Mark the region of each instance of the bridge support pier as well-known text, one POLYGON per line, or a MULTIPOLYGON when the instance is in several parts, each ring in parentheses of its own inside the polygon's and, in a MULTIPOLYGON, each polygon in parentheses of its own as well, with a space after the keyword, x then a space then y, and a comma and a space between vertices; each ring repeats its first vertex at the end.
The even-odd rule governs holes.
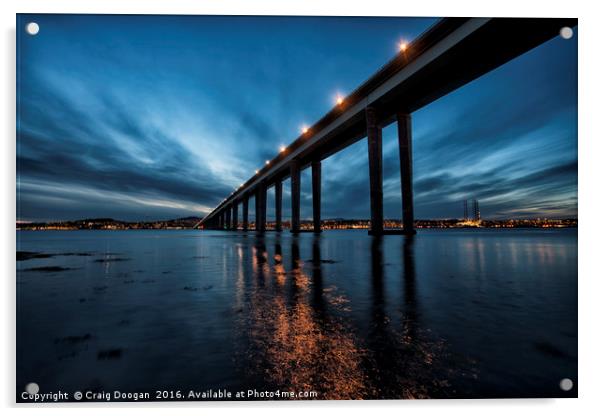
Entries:
POLYGON ((378 235, 382 234, 384 229, 383 222, 383 185, 382 162, 382 130, 378 123, 378 116, 376 110, 371 107, 365 109, 366 116, 367 136, 368 146, 370 190, 371 225, 370 234, 374 235, 378 235))
POLYGON ((405 234, 415 234, 414 223, 413 194, 413 173, 412 150, 412 131, 411 114, 400 112, 397 115, 398 135, 401 181, 402 205, 403 228, 405 234))
POLYGON ((314 233, 321 233, 321 160, 313 160, 311 165, 312 171, 312 192, 313 214, 313 229, 314 233))
POLYGON ((255 201, 255 231, 259 231, 260 213, 261 210, 260 205, 260 199, 258 189, 256 189, 255 194, 254 203, 255 201))
POLYGON ((222 211, 218 216, 218 227, 221 231, 224 227, 224 214, 222 211))
POLYGON ((255 230, 257 231, 259 230, 260 212, 260 200, 259 196, 258 189, 256 189, 255 194, 255 230))
POLYGON ((248 202, 249 197, 246 193, 243 197, 242 206, 243 204, 242 210, 243 210, 242 215, 242 219, 243 225, 242 223, 243 229, 244 231, 248 231, 248 202))
POLYGON ((231 219, 231 207, 227 207, 225 212, 226 220, 226 227, 224 227, 228 230, 231 230, 232 226, 231 219))
POLYGON ((267 218, 267 187, 265 183, 262 183, 260 189, 261 187, 261 232, 264 232, 266 230, 267 218))
POLYGON ((275 191, 275 231, 282 231, 282 180, 277 180, 274 185, 275 191))
POLYGON ((232 228, 233 230, 237 230, 238 228, 238 202, 236 201, 234 201, 232 209, 232 228))
POLYGON ((296 233, 300 232, 300 190, 301 186, 300 181, 301 181, 300 174, 300 166, 299 161, 293 160, 290 164, 291 188, 291 232, 296 233))
POLYGON ((265 231, 266 217, 266 190, 265 185, 263 182, 258 185, 255 198, 256 212, 256 231, 262 233, 265 231))

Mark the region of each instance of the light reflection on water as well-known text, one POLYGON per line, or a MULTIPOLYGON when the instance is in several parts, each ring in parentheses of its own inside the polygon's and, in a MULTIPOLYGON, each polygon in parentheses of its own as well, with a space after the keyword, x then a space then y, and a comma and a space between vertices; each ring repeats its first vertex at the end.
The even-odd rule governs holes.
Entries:
POLYGON ((473 230, 461 231, 421 231, 416 237, 388 236, 378 239, 356 231, 325 232, 321 236, 268 233, 264 236, 239 233, 183 231, 81 232, 19 232, 19 250, 64 255, 18 262, 18 386, 33 380, 48 390, 93 388, 150 391, 160 388, 204 390, 210 388, 317 391, 321 399, 542 396, 563 396, 557 385, 560 378, 576 378, 576 230, 473 230), (50 266, 66 267, 61 271, 26 270, 50 266), (88 256, 66 255, 84 251, 88 256))
POLYGON ((358 347, 350 328, 346 327, 341 318, 329 316, 328 308, 343 308, 347 301, 342 295, 336 295, 334 286, 324 291, 322 284, 319 238, 314 241, 313 246, 310 273, 305 273, 297 241, 292 239, 290 268, 282 262, 280 242, 275 243, 273 261, 271 266, 268 252, 261 237, 254 247, 253 265, 254 269, 253 278, 263 290, 252 290, 248 302, 249 314, 242 319, 242 330, 248 334, 250 341, 250 348, 242 354, 255 364, 250 370, 258 374, 265 374, 268 385, 275 389, 283 387, 292 391, 321 391, 324 399, 347 399, 364 397, 368 392, 366 376, 360 366, 366 352, 358 347))

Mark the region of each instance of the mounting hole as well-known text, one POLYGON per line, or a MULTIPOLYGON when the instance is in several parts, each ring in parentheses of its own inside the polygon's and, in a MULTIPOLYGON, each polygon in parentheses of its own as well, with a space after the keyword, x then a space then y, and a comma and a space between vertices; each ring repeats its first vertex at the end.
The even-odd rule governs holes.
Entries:
POLYGON ((568 27, 562 27, 559 33, 562 38, 567 40, 572 38, 573 34, 573 32, 572 28, 568 27))
POLYGON ((30 35, 34 36, 35 35, 39 33, 40 28, 38 24, 34 22, 31 22, 26 25, 26 32, 30 35))
POLYGON ((573 386, 573 381, 569 378, 565 378, 560 381, 559 385, 562 391, 568 391, 572 390, 573 386))
POLYGON ((38 393, 39 391, 39 386, 37 383, 31 382, 32 383, 28 383, 25 387, 25 391, 29 394, 34 395, 38 393))

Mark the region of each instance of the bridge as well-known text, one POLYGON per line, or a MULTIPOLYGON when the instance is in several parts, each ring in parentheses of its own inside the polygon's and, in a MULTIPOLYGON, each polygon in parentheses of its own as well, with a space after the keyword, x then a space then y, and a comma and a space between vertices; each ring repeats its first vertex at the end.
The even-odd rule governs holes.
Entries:
POLYGON ((291 178, 291 233, 301 232, 300 208, 301 170, 312 167, 313 232, 321 232, 321 161, 361 139, 366 138, 369 163, 370 197, 370 233, 374 235, 387 234, 414 234, 412 139, 412 112, 417 110, 558 35, 562 27, 575 27, 578 19, 566 18, 443 18, 411 43, 401 45, 398 55, 379 70, 349 95, 337 101, 337 105, 314 124, 303 131, 301 135, 224 200, 197 225, 204 229, 249 230, 248 207, 251 196, 255 199, 255 230, 263 233, 266 229, 267 190, 273 186, 275 190, 275 231, 282 231, 282 181, 291 178), (382 128, 397 121, 401 183, 403 230, 384 229, 383 206, 382 128), (242 204, 242 222, 239 222, 238 209, 242 204))

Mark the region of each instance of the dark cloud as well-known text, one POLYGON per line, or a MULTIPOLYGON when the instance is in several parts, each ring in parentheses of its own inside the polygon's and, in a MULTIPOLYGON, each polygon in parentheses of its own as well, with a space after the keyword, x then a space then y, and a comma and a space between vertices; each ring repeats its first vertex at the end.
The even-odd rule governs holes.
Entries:
POLYGON ((440 174, 430 177, 424 177, 419 180, 414 182, 414 192, 418 195, 428 193, 446 188, 449 184, 453 182, 451 175, 447 174, 440 174))
MULTIPOLYGON (((209 206, 215 205, 231 190, 219 178, 192 156, 190 151, 167 132, 152 128, 128 115, 128 109, 119 105, 119 101, 105 97, 100 100, 104 105, 100 114, 87 114, 80 111, 71 103, 46 90, 30 101, 26 101, 21 105, 28 110, 23 114, 18 133, 19 148, 17 157, 18 179, 22 182, 38 181, 60 184, 63 193, 68 191, 70 185, 125 194, 140 195, 150 199, 171 200, 192 205, 203 203, 209 206), (109 135, 108 131, 122 136, 136 143, 142 156, 149 158, 147 163, 127 152, 109 135), (44 104, 44 112, 40 107, 40 98, 44 104)), ((23 218, 40 217, 40 209, 33 203, 37 199, 28 197, 26 192, 21 194, 19 216, 23 218)), ((101 216, 103 208, 97 205, 95 210, 101 216)), ((85 203, 82 199, 70 203, 77 205, 85 203)), ((181 213, 201 215, 203 213, 187 211, 181 213)))

